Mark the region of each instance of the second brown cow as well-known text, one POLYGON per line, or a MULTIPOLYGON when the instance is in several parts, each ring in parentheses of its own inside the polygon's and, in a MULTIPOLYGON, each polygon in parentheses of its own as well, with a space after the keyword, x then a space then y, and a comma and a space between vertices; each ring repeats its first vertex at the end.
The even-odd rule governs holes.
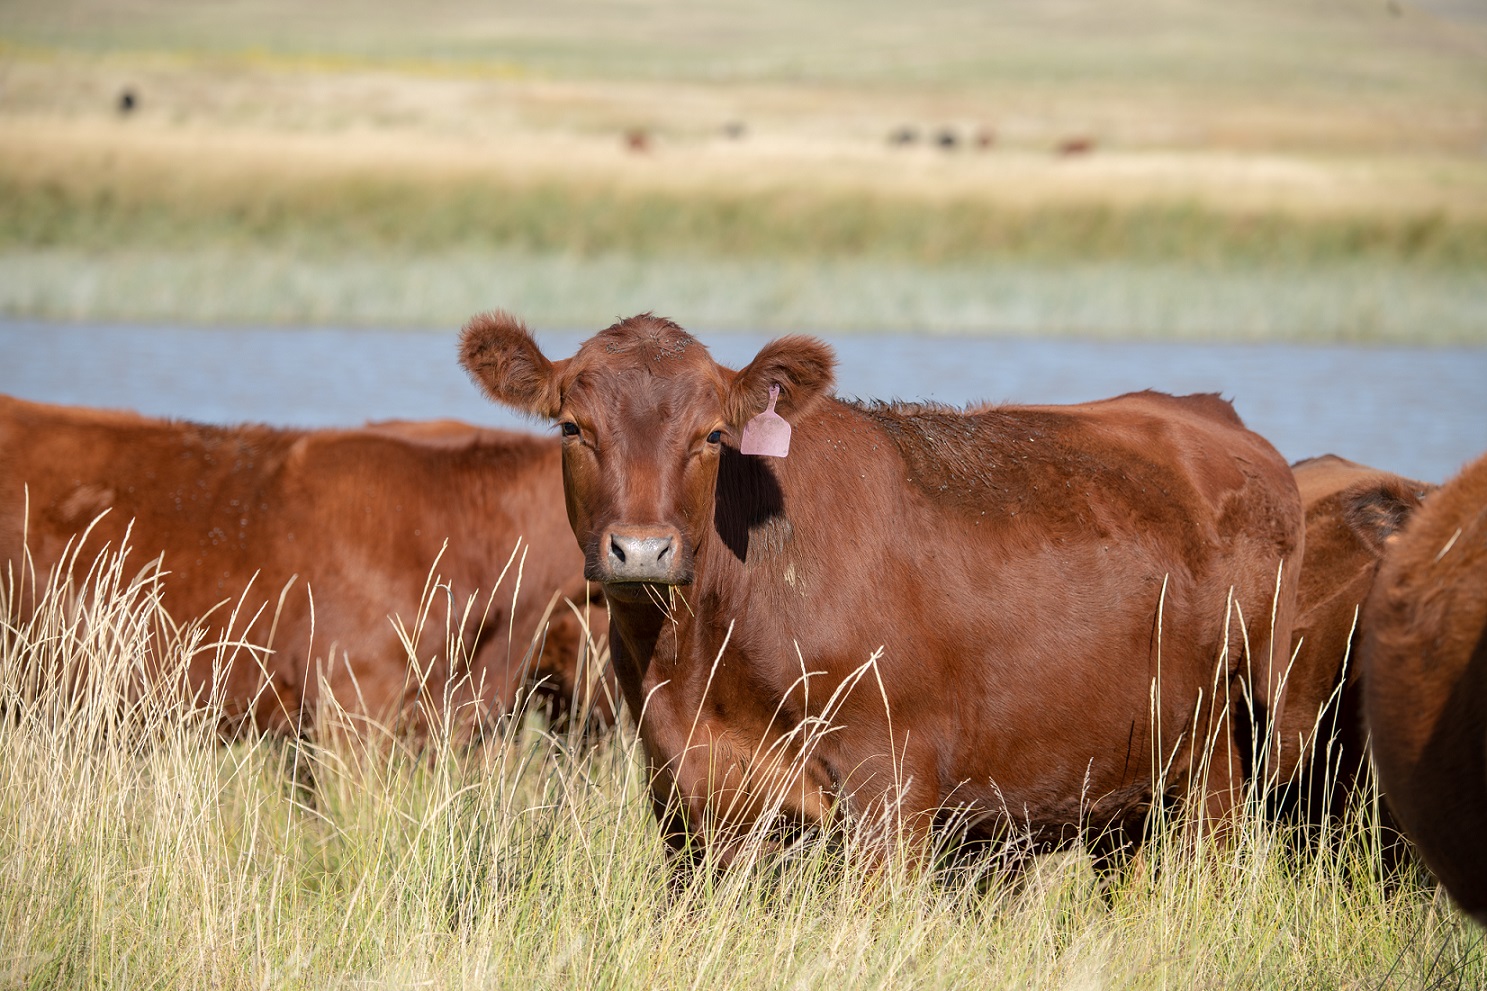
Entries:
MULTIPOLYGON (((8 567, 12 620, 22 623, 59 567, 80 578, 100 551, 128 545, 131 571, 159 559, 164 609, 176 623, 207 616, 208 640, 247 644, 256 649, 198 650, 190 663, 189 688, 199 694, 215 686, 227 708, 224 731, 244 726, 285 733, 308 732, 325 697, 353 716, 422 733, 450 712, 477 728, 512 708, 522 690, 535 687, 557 716, 590 705, 582 612, 601 641, 608 623, 602 606, 590 606, 579 552, 572 546, 563 505, 558 445, 554 440, 449 422, 376 424, 360 429, 299 431, 255 426, 219 427, 0 398, 0 567, 8 567), (68 551, 87 532, 79 553, 68 551)), ((607 719, 608 703, 600 697, 596 717, 607 719)))

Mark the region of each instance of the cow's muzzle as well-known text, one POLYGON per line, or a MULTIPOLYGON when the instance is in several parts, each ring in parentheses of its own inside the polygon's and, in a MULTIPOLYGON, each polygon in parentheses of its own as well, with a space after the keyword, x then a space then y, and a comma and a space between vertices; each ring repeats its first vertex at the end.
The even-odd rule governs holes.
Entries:
POLYGON ((620 525, 611 528, 602 534, 598 549, 598 579, 606 583, 640 583, 666 585, 678 585, 690 582, 691 576, 680 533, 673 528, 662 526, 638 526, 620 525))

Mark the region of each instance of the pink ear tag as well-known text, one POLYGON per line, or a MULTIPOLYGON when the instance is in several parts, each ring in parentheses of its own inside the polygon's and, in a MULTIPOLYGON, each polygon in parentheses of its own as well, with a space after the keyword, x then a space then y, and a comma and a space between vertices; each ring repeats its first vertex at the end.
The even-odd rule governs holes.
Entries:
POLYGON ((776 383, 770 386, 768 408, 745 424, 740 442, 740 451, 745 454, 770 456, 783 458, 788 455, 791 433, 791 425, 774 411, 780 390, 776 383))

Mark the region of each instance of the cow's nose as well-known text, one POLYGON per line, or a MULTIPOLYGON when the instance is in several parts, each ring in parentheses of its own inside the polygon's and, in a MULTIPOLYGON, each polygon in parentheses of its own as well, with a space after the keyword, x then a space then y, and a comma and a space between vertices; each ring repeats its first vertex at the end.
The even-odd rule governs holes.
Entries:
POLYGON ((671 536, 642 536, 611 533, 608 540, 607 563, 612 581, 627 581, 666 582, 672 572, 675 559, 675 538, 671 536))

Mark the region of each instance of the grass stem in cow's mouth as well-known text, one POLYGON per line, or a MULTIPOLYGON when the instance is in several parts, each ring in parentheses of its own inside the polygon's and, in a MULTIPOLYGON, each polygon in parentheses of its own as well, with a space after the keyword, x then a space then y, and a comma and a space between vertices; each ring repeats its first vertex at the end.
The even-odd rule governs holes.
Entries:
MULTIPOLYGON (((649 601, 664 609, 669 598, 669 592, 679 586, 649 582, 624 581, 626 582, 604 582, 605 594, 610 598, 623 601, 649 601)), ((691 584, 689 580, 678 584, 681 585, 691 584)))

